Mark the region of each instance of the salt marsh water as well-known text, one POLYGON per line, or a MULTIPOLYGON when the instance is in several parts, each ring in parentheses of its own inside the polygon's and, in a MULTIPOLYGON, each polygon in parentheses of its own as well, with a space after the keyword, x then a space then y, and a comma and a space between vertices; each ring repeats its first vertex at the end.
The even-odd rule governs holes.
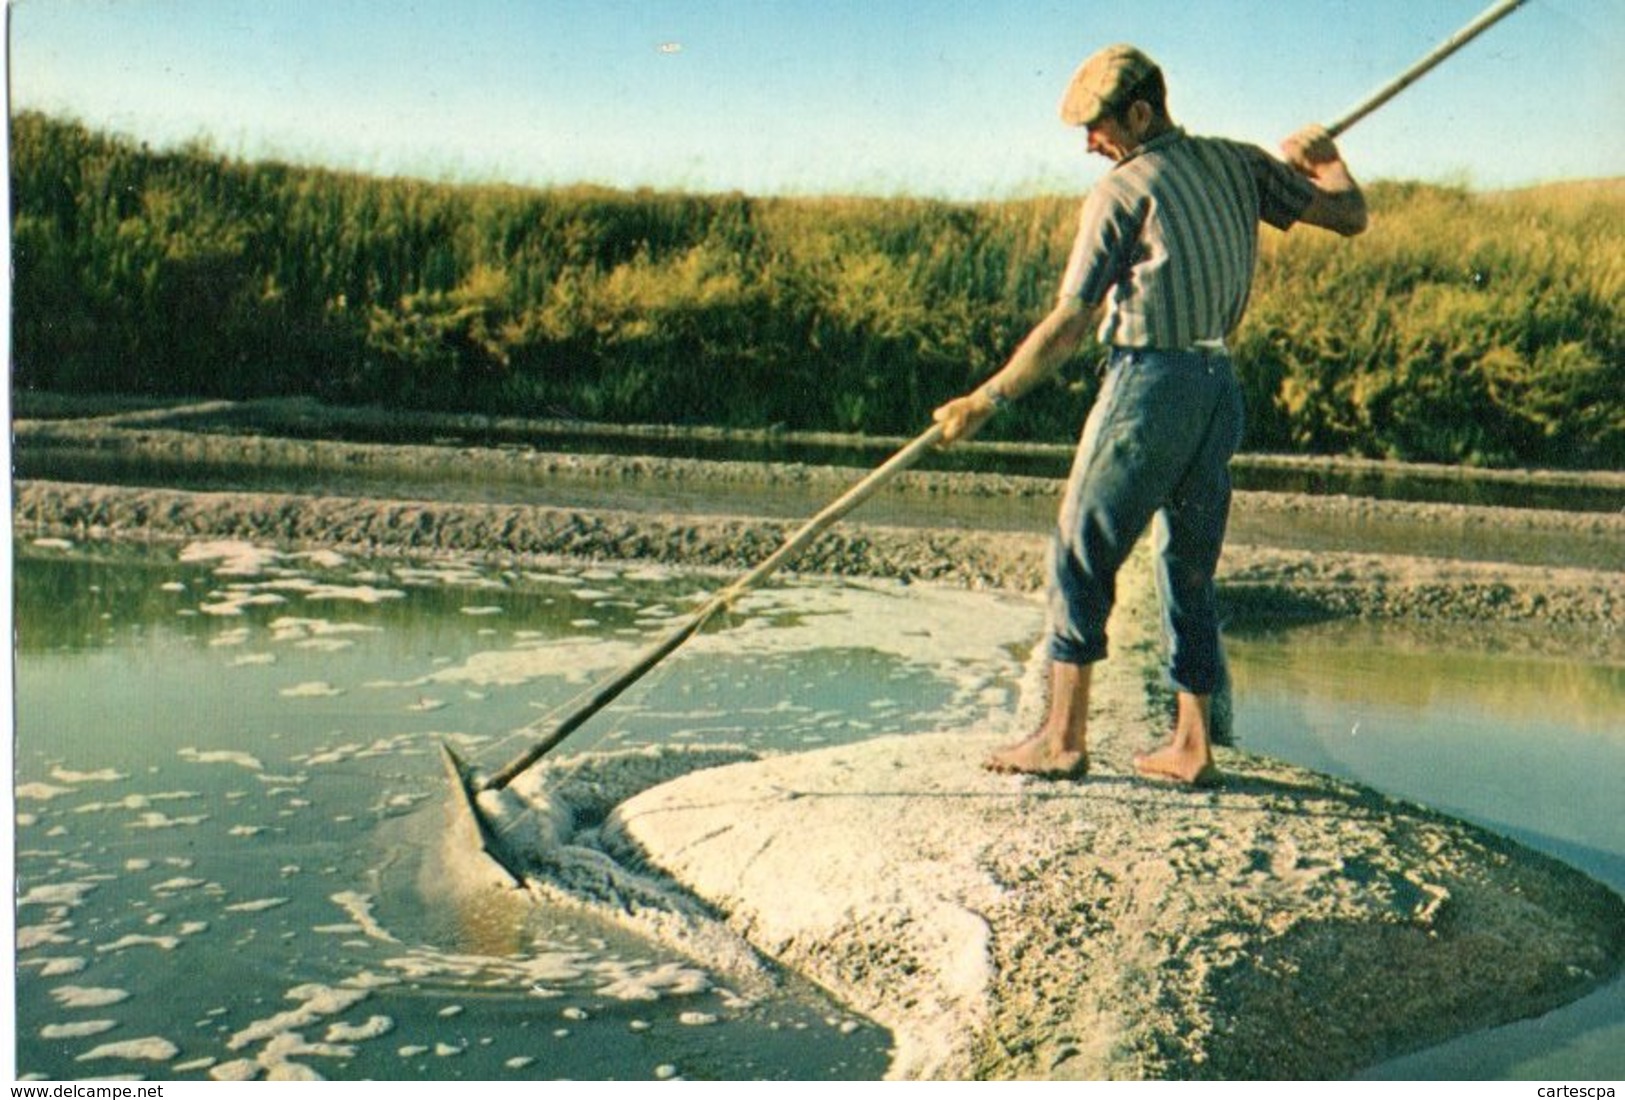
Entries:
MULTIPOLYGON (((1342 623, 1283 631, 1252 632, 1230 640, 1228 651, 1236 684, 1236 726, 1245 747, 1372 786, 1485 826, 1552 854, 1625 894, 1625 815, 1621 815, 1620 776, 1625 767, 1625 667, 1588 659, 1589 637, 1576 630, 1562 646, 1528 628, 1419 630, 1397 625, 1342 623)), ((1374 1069, 1372 1077, 1446 1079, 1618 1080, 1625 1076, 1625 979, 1547 1016, 1475 1036, 1374 1069)))
MULTIPOLYGON (((18 1069, 42 1076, 429 1078, 876 1078, 886 1070, 888 1035, 805 989, 750 999, 727 976, 582 915, 437 888, 433 862, 445 788, 435 751, 444 737, 491 765, 523 747, 508 734, 564 705, 593 678, 620 667, 715 587, 719 579, 634 566, 546 570, 284 556, 229 542, 138 552, 42 543, 17 548, 18 1069)), ((1357 779, 1512 833, 1625 890, 1616 780, 1625 759, 1625 673, 1586 661, 1583 638, 1565 661, 1521 656, 1514 636, 1474 644, 1346 625, 1238 637, 1232 645, 1242 745, 1357 779)), ((792 749, 905 731, 970 727, 1005 716, 1042 611, 1035 600, 890 583, 797 581, 757 593, 573 737, 560 752, 668 743, 792 749)), ((1580 1006, 1414 1069, 1421 1076, 1622 1076, 1619 983, 1580 1006)))
MULTIPOLYGON (((18 1070, 40 1076, 427 1078, 876 1078, 885 1072, 889 1036, 806 989, 746 999, 721 975, 583 916, 433 887, 445 786, 436 751, 442 737, 494 764, 523 746, 500 739, 573 697, 587 680, 617 668, 706 592, 712 581, 639 568, 525 572, 349 562, 331 555, 283 557, 240 544, 211 544, 103 561, 63 544, 19 547, 17 567, 18 1070)), ((722 629, 698 639, 571 742, 570 750, 665 742, 793 748, 910 729, 966 725, 1010 706, 1018 637, 1031 636, 1037 611, 1026 601, 887 585, 812 584, 754 595, 722 629)))

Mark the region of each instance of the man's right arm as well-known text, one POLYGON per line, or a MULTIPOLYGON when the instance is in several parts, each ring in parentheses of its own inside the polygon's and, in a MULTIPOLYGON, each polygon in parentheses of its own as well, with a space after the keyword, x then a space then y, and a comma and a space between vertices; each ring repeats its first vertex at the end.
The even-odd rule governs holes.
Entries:
POLYGON ((1297 220, 1350 237, 1364 232, 1368 224, 1368 211, 1364 196, 1342 159, 1329 133, 1321 126, 1311 125, 1295 133, 1281 145, 1286 162, 1314 186, 1314 195, 1297 220))
POLYGON ((934 410, 934 420, 943 427, 942 444, 970 439, 992 417, 1002 403, 1017 399, 1054 374, 1079 349, 1095 326, 1101 305, 1138 233, 1134 205, 1120 201, 1109 177, 1090 191, 1080 210, 1079 224, 1054 308, 1023 339, 1001 370, 975 390, 934 410))
POLYGON ((971 438, 997 410, 999 402, 1015 400, 1055 373, 1075 352, 1091 331, 1095 310, 1068 294, 1031 331, 1018 347, 1004 367, 975 391, 947 403, 935 411, 933 419, 944 427, 942 442, 946 444, 971 438))

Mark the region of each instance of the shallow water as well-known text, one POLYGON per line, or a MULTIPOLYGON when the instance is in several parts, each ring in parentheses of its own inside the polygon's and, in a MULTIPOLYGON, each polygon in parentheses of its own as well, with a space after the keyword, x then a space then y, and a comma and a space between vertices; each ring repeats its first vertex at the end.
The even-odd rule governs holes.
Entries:
MULTIPOLYGON (((1547 639, 1531 654, 1531 632, 1506 629, 1420 633, 1404 626, 1347 623, 1232 636, 1227 648, 1236 687, 1236 731, 1241 746, 1365 784, 1463 818, 1562 859, 1625 894, 1625 816, 1620 813, 1619 777, 1625 766, 1625 668, 1587 661, 1587 637, 1577 632, 1562 648, 1547 639)), ((1371 1070, 1372 1078, 1432 1079, 1616 1080, 1625 1077, 1625 980, 1617 980, 1581 1001, 1537 1019, 1472 1037, 1371 1070)))
MULTIPOLYGON (((284 559, 222 544, 106 560, 52 544, 19 547, 17 566, 18 1071, 57 1078, 137 1073, 166 1078, 319 1074, 330 1078, 876 1078, 886 1070, 889 1036, 808 989, 746 1000, 723 975, 578 914, 443 887, 441 737, 494 764, 524 745, 505 736, 572 698, 589 678, 614 670, 707 592, 708 579, 637 568, 530 572, 359 563, 323 556, 284 559)), ((1033 631, 1031 603, 894 585, 810 584, 752 595, 717 632, 699 638, 570 743, 571 751, 663 741, 801 747, 927 726, 958 727, 1008 707, 1017 665, 1011 638, 1033 631), (992 602, 1010 605, 1003 630, 968 629, 992 602)))
MULTIPOLYGON (((270 555, 224 544, 115 554, 47 543, 17 548, 18 1068, 57 1078, 137 1073, 166 1078, 313 1072, 335 1078, 874 1078, 884 1073, 889 1036, 807 989, 746 1001, 730 978, 576 913, 444 888, 437 858, 445 787, 436 752, 445 737, 491 765, 524 747, 511 731, 546 719, 595 677, 619 668, 712 590, 719 579, 639 567, 521 570, 270 555)), ((1625 759, 1625 670, 1589 661, 1583 636, 1552 660, 1524 634, 1475 628, 1473 641, 1351 624, 1240 634, 1231 643, 1241 744, 1370 784, 1508 832, 1625 890, 1625 847, 1615 782, 1625 759)), ((1035 600, 886 583, 794 582, 753 595, 574 736, 562 752, 664 743, 794 749, 911 730, 964 728, 1005 716, 1042 611, 1035 600)), ((1374 1077, 1615 1078, 1625 1075, 1625 997, 1618 982, 1582 1003, 1539 1020, 1378 1069, 1374 1077)))

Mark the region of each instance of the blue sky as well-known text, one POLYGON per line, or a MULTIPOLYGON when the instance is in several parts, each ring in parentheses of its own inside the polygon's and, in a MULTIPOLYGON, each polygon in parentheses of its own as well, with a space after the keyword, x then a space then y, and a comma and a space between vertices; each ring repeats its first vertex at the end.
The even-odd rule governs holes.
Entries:
MULTIPOLYGON (((1060 125, 1054 108, 1073 68, 1098 45, 1135 41, 1165 66, 1175 118, 1195 132, 1229 134, 1271 146, 1302 122, 1336 117, 1477 15, 1489 0, 1069 0, 713 0, 465 0, 438 4, 372 0, 12 0, 9 61, 13 108, 45 109, 161 145, 202 138, 222 152, 432 178, 780 193, 855 193, 977 198, 1078 190, 1105 166, 1084 156, 1081 133, 1060 125)), ((1625 5, 1616 0, 1532 0, 1344 138, 1345 154, 1360 177, 1421 179, 1492 188, 1571 178, 1625 175, 1625 5)))

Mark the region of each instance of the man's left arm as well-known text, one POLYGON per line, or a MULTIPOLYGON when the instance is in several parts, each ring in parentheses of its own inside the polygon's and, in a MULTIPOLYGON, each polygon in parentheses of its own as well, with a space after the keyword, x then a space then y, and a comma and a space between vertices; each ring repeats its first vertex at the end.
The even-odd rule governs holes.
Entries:
POLYGON ((1350 237, 1362 233, 1368 226, 1368 211, 1363 193, 1342 159, 1331 136, 1321 125, 1309 125, 1283 141, 1282 152, 1288 164, 1312 184, 1315 193, 1297 220, 1350 237))

